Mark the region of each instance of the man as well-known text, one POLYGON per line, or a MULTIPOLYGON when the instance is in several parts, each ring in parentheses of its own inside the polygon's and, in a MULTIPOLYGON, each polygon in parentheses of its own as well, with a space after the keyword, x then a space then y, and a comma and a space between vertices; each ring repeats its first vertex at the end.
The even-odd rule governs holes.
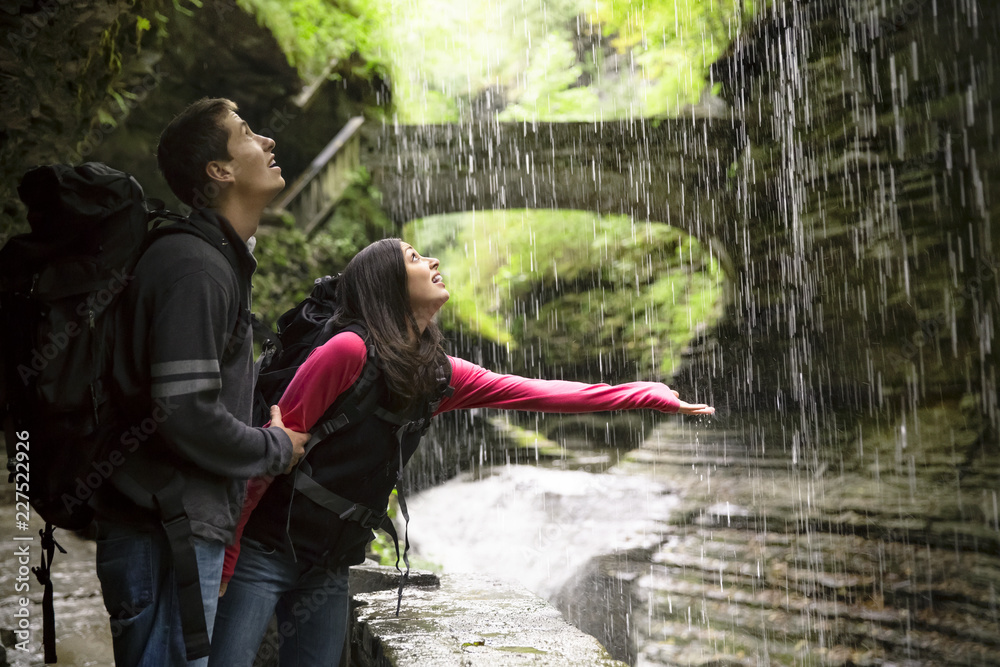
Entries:
POLYGON ((226 543, 231 542, 248 478, 290 470, 302 455, 309 435, 284 429, 277 406, 273 408, 270 428, 249 428, 254 380, 249 311, 250 278, 257 264, 250 252, 263 209, 285 185, 274 159, 274 140, 254 134, 230 100, 205 98, 191 105, 171 122, 161 135, 157 155, 160 168, 175 195, 193 208, 188 220, 152 243, 141 258, 119 306, 115 354, 115 379, 120 401, 130 421, 109 438, 125 460, 92 503, 97 514, 97 570, 111 623, 117 665, 207 665, 206 649, 212 631, 226 543))

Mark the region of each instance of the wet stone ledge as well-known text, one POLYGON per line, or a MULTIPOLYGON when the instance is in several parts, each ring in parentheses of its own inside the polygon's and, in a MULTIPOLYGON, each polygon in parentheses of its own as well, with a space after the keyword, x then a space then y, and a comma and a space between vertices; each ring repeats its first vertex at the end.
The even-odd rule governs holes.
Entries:
MULTIPOLYGON (((614 661, 597 640, 567 623, 555 608, 516 585, 503 583, 478 575, 437 575, 413 571, 404 592, 400 616, 395 617, 398 574, 394 568, 366 564, 351 568, 350 589, 354 611, 350 655, 349 667, 432 667, 436 665, 506 667, 520 665, 625 667, 624 663, 614 661)), ((57 531, 57 539, 67 552, 57 554, 53 567, 58 664, 79 667, 101 667, 114 664, 111 635, 94 566, 96 544, 69 531, 57 531)), ((41 587, 32 579, 29 595, 32 633, 28 652, 14 650, 17 600, 22 593, 13 593, 18 563, 11 548, 0 555, 0 628, 0 666, 28 667, 42 664, 41 587)), ((273 620, 258 652, 255 667, 277 667, 277 624, 273 620)), ((0 521, 12 524, 14 507, 0 499, 0 521)))
POLYGON ((505 667, 519 665, 625 667, 625 663, 614 660, 597 640, 567 623, 554 607, 519 586, 476 574, 442 575, 411 573, 410 583, 404 590, 400 615, 396 617, 398 575, 393 568, 364 565, 352 569, 351 590, 353 613, 350 665, 354 667, 425 667, 461 665, 465 667, 505 667))

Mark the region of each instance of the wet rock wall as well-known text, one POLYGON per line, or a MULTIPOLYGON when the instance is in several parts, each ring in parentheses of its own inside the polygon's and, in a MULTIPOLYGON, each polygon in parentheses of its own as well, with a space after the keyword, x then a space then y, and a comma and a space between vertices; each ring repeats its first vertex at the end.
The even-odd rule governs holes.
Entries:
POLYGON ((908 0, 904 2, 782 2, 734 45, 713 69, 743 133, 743 151, 730 181, 728 204, 741 231, 734 253, 734 299, 714 341, 692 357, 690 381, 713 380, 717 397, 740 412, 797 414, 797 424, 787 421, 805 451, 831 444, 857 416, 898 423, 923 405, 955 400, 982 417, 980 427, 995 433, 1000 421, 997 405, 995 344, 998 309, 998 240, 991 184, 998 170, 993 112, 997 96, 994 43, 1000 30, 996 15, 980 3, 908 0))

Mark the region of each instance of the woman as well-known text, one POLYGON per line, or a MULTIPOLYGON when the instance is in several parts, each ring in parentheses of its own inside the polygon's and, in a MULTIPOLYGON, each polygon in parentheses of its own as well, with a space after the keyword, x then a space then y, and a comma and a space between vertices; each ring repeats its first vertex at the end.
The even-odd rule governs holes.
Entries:
MULTIPOLYGON (((313 352, 300 368, 278 404, 286 427, 310 432, 323 415, 361 376, 372 346, 381 369, 381 403, 386 410, 413 418, 460 409, 487 407, 552 412, 584 412, 642 408, 709 416, 715 408, 679 401, 678 393, 659 383, 640 382, 614 386, 530 379, 494 373, 443 352, 441 334, 431 319, 450 297, 435 258, 423 258, 409 243, 387 238, 365 248, 346 266, 338 286, 339 310, 331 324, 339 333, 313 352), (450 393, 440 391, 445 377, 450 393)), ((251 665, 272 614, 277 610, 281 667, 336 664, 342 650, 348 619, 347 566, 361 562, 372 530, 311 505, 296 477, 285 475, 272 485, 270 479, 251 480, 235 546, 229 547, 213 641, 212 665, 251 665)), ((336 471, 324 485, 356 502, 383 506, 401 465, 413 454, 422 431, 402 428, 384 415, 368 417, 323 441, 304 459, 298 472, 336 471)))

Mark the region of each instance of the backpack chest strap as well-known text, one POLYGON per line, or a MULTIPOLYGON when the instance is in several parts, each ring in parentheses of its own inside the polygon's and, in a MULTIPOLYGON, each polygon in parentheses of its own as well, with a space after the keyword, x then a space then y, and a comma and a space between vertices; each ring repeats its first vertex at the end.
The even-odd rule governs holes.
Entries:
MULTIPOLYGON (((311 431, 312 435, 305 446, 304 459, 315 446, 333 434, 352 424, 356 424, 368 416, 377 413, 380 392, 372 390, 381 373, 377 363, 373 347, 369 347, 365 365, 360 376, 344 395, 342 399, 335 402, 320 419, 311 431)), ((345 329, 345 331, 353 331, 363 338, 365 333, 359 327, 353 326, 345 329)))
POLYGON ((384 528, 383 524, 388 521, 386 511, 379 512, 359 503, 348 500, 328 490, 317 482, 304 470, 298 470, 294 477, 294 489, 302 494, 321 507, 335 514, 343 521, 354 521, 366 528, 373 529, 384 528))

